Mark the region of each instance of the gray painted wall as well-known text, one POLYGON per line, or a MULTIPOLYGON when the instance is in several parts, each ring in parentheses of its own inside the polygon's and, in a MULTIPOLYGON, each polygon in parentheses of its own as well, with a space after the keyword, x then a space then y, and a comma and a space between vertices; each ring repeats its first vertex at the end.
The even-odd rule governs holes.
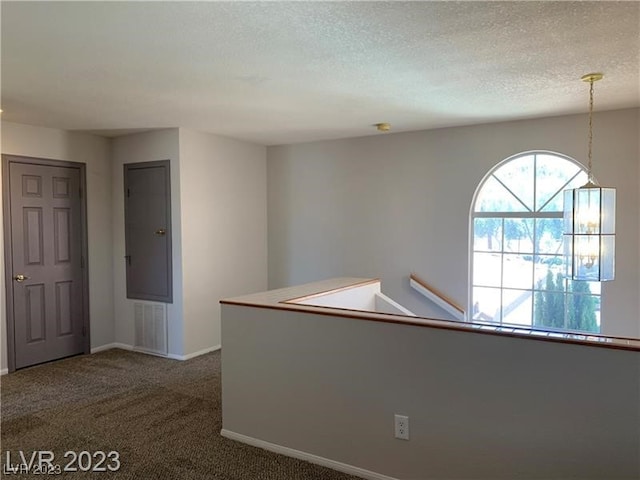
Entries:
POLYGON ((174 303, 169 305, 169 354, 182 358, 220 346, 220 317, 218 299, 263 290, 266 286, 267 253, 266 242, 266 148, 214 135, 183 129, 170 129, 118 137, 113 141, 114 274, 116 342, 133 345, 133 301, 126 299, 124 258, 124 209, 122 164, 167 159, 171 160, 172 237, 173 245, 174 303))
POLYGON ((186 354, 221 345, 220 330, 220 307, 218 299, 261 291, 267 287, 266 147, 180 128, 180 165, 182 232, 182 264, 184 283, 184 340, 186 354))
POLYGON ((279 310, 223 305, 222 396, 224 430, 399 479, 629 479, 640 478, 640 353, 635 352, 420 327, 279 310), (409 416, 410 441, 395 440, 393 414, 409 416))
MULTIPOLYGON (((113 275, 111 261, 111 230, 112 226, 111 203, 111 176, 109 140, 103 137, 54 129, 17 124, 2 121, 2 153, 86 163, 88 234, 88 266, 89 270, 91 347, 93 348, 114 342, 113 308, 113 275)), ((4 281, 4 255, 0 259, 0 330, 1 334, 0 347, 0 370, 7 369, 6 336, 5 288, 4 281)), ((4 240, 0 234, 0 245, 4 240)), ((0 221, 3 212, 0 207, 0 221)))
MULTIPOLYGON (((550 149, 586 163, 587 119, 585 115, 569 116, 407 133, 383 134, 367 137, 272 147, 268 147, 268 208, 269 288, 278 288, 333 277, 380 277, 387 295, 419 315, 448 318, 447 313, 429 303, 409 287, 408 276, 412 270, 463 306, 468 303, 469 213, 474 191, 485 174, 500 161, 519 152, 550 149)), ((640 150, 638 139, 640 128, 640 108, 598 113, 594 117, 594 174, 601 184, 617 187, 617 272, 615 281, 603 284, 602 291, 603 334, 640 337, 640 250, 640 150)))
POLYGON ((112 243, 113 247, 114 297, 115 313, 113 321, 115 326, 115 342, 130 346, 134 345, 134 300, 126 299, 125 242, 124 219, 124 189, 123 164, 161 160, 170 160, 171 180, 172 261, 173 279, 173 304, 167 304, 168 330, 168 350, 170 355, 184 356, 183 297, 183 285, 181 220, 179 142, 179 130, 175 128, 122 136, 112 139, 112 199, 113 218, 112 243))

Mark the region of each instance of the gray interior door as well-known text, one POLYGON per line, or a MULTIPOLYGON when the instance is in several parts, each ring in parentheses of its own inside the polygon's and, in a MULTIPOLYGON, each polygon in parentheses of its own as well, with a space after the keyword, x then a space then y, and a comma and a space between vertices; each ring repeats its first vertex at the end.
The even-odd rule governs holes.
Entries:
POLYGON ((169 160, 164 161, 124 164, 125 202, 126 274, 127 298, 149 300, 172 303, 172 264, 171 241, 170 196, 170 181, 169 160))
POLYGON ((14 368, 20 368, 81 353, 85 350, 85 320, 83 274, 83 212, 81 196, 81 169, 14 162, 8 162, 9 177, 10 249, 10 273, 8 291, 10 295, 9 333, 13 333, 14 368))

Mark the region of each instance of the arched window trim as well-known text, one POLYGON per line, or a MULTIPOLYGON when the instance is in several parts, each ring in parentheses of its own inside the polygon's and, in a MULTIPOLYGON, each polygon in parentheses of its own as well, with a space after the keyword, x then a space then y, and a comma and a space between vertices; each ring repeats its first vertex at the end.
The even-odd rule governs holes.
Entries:
MULTIPOLYGON (((575 188, 575 185, 568 187, 575 178, 582 173, 587 173, 584 165, 568 155, 553 151, 540 149, 520 152, 503 159, 495 165, 486 173, 478 184, 473 195, 469 213, 468 260, 468 298, 467 302, 468 310, 468 321, 472 321, 474 314, 473 298, 474 276, 474 218, 495 218, 497 213, 502 218, 563 218, 563 211, 542 212, 545 207, 552 201, 556 194, 552 195, 547 201, 534 211, 528 208, 520 199, 521 195, 514 192, 494 175, 497 171, 509 163, 519 158, 534 155, 534 169, 537 155, 550 155, 561 158, 577 166, 579 170, 562 186, 561 191, 567 188, 575 188), (528 210, 515 212, 476 212, 478 197, 486 183, 493 176, 528 210)), ((537 182, 534 181, 534 199, 536 194, 535 190, 537 182)))

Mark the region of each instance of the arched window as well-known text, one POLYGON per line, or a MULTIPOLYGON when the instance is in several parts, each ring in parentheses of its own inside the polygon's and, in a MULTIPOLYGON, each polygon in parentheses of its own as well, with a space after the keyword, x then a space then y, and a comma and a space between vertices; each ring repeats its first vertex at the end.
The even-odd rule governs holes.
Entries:
POLYGON ((553 152, 538 151, 519 154, 504 160, 488 173, 477 188, 471 210, 470 229, 471 234, 470 309, 474 321, 496 324, 519 325, 555 330, 587 331, 596 333, 600 331, 600 284, 596 282, 579 282, 564 278, 562 234, 563 224, 563 190, 580 186, 586 183, 587 177, 585 170, 571 158, 553 152))

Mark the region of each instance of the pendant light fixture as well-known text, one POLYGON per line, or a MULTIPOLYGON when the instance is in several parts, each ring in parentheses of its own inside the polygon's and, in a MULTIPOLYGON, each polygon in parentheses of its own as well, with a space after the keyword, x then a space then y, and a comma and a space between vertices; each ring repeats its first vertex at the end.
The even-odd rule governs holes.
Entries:
POLYGON ((615 275, 615 188, 605 188, 598 185, 592 174, 592 148, 593 84, 603 78, 602 73, 593 73, 582 76, 582 81, 589 82, 590 86, 588 147, 588 182, 579 188, 564 191, 564 239, 566 275, 573 280, 600 281, 613 280, 615 275))

